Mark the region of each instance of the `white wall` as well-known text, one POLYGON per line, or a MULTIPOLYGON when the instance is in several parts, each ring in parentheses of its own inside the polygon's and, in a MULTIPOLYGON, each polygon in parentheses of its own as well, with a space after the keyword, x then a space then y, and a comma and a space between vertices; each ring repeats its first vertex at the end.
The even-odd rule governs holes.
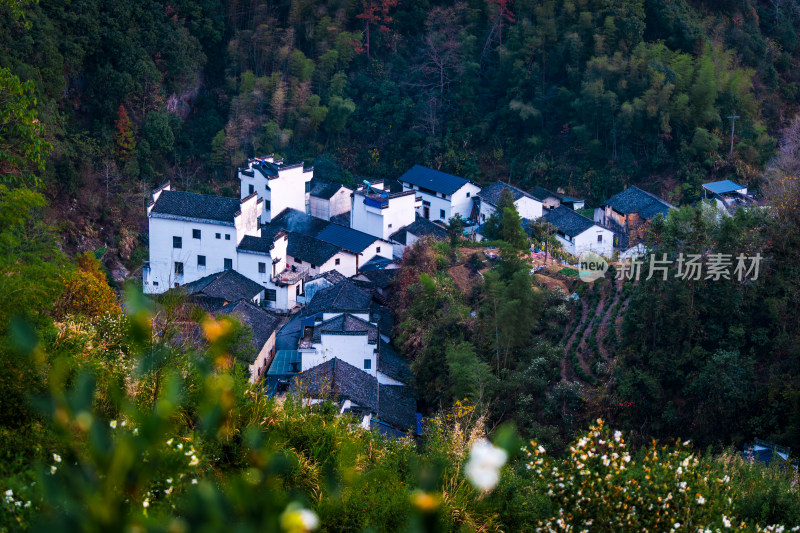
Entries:
POLYGON ((143 289, 145 293, 163 293, 177 283, 182 285, 223 270, 225 257, 231 259, 233 269, 237 269, 237 235, 234 225, 215 224, 168 219, 149 216, 149 244, 150 272, 143 281, 143 289), (180 276, 174 274, 174 262, 183 262, 184 274, 180 276), (173 236, 181 237, 183 246, 179 249, 173 248, 173 236), (197 267, 197 255, 206 256, 206 267, 197 267), (201 239, 193 239, 193 229, 200 229, 201 239), (226 234, 231 238, 226 241, 226 234), (218 240, 216 234, 221 235, 218 240))
MULTIPOLYGON (((272 215, 278 214, 286 208, 292 208, 306 213, 306 183, 310 182, 313 177, 313 171, 304 172, 302 163, 288 166, 280 166, 278 176, 268 180, 257 168, 253 168, 250 162, 251 177, 240 171, 239 176, 241 185, 240 196, 244 198, 250 195, 251 184, 255 193, 264 200, 262 222, 270 222, 272 215)), ((271 161, 270 157, 267 161, 271 161)))
POLYGON ((371 361, 369 373, 373 375, 377 372, 375 351, 376 345, 367 343, 367 335, 344 335, 322 334, 320 343, 314 343, 314 353, 302 353, 302 371, 305 371, 334 358, 338 358, 357 368, 364 370, 364 360, 367 359, 371 361))
POLYGON ((353 254, 345 251, 341 251, 334 256, 318 268, 316 273, 323 273, 336 270, 346 277, 350 277, 356 274, 356 256, 353 254), (335 264, 337 259, 339 260, 339 264, 335 264))
POLYGON ((259 373, 267 363, 271 356, 271 352, 275 345, 276 332, 273 332, 259 352, 253 364, 249 365, 250 379, 251 382, 255 382, 259 373))
POLYGON ((381 240, 376 240, 361 253, 358 262, 359 267, 362 266, 376 256, 392 259, 393 257, 393 246, 389 241, 381 240))
POLYGON ((599 226, 595 225, 570 240, 557 235, 558 240, 560 241, 567 252, 576 257, 585 251, 591 251, 605 257, 611 257, 613 253, 613 232, 599 226), (597 242, 598 236, 602 236, 602 242, 597 242))
MULTIPOLYGON (((417 212, 424 217, 424 202, 430 202, 430 207, 429 220, 442 220, 446 223, 451 216, 458 215, 465 218, 470 216, 472 209, 473 201, 473 197, 480 191, 480 187, 468 182, 452 195, 447 195, 443 198, 439 193, 433 195, 423 191, 419 191, 417 186, 413 187, 422 198, 423 204, 418 207, 417 212)), ((409 184, 403 183, 404 190, 410 190, 411 188, 409 184)))
POLYGON ((542 216, 543 208, 543 203, 537 200, 524 196, 515 201, 515 206, 521 217, 530 220, 536 220, 542 216))
POLYGON ((362 194, 354 193, 352 198, 350 227, 388 241, 390 235, 400 229, 414 222, 415 218, 415 193, 388 198, 388 207, 382 209, 372 206, 368 206, 364 203, 365 198, 362 194))

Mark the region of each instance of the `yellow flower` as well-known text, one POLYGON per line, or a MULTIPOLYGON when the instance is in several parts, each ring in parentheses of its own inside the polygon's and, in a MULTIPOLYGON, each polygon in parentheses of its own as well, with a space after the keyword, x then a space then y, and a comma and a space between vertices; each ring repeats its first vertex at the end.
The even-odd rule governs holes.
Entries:
POLYGON ((411 498, 412 503, 416 508, 425 513, 429 513, 434 511, 439 507, 440 501, 439 497, 436 495, 427 493, 420 490, 418 490, 412 493, 411 498))

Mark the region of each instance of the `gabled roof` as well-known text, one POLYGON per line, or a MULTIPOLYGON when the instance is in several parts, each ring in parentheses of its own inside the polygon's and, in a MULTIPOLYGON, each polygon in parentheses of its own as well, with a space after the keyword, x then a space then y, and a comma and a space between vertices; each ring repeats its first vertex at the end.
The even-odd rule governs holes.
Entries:
POLYGON ((271 219, 270 226, 283 229, 287 231, 303 234, 309 236, 314 237, 327 226, 329 222, 319 218, 311 216, 297 210, 287 208, 271 219))
POLYGON ((724 180, 720 181, 712 182, 702 184, 704 188, 715 194, 724 194, 738 191, 745 188, 745 187, 738 184, 730 180, 724 180))
POLYGON ((290 232, 288 240, 287 251, 287 255, 297 258, 316 266, 322 265, 342 250, 340 247, 300 233, 290 232))
POLYGON ((528 191, 533 197, 542 201, 548 198, 555 198, 560 200, 561 196, 543 187, 539 186, 534 186, 528 191))
POLYGON ((574 237, 593 227, 596 224, 590 219, 565 206, 559 206, 548 213, 542 218, 553 225, 562 233, 571 237, 574 237))
POLYGON ((384 289, 391 286, 400 269, 384 269, 382 270, 376 270, 360 271, 358 276, 354 279, 364 278, 367 280, 377 288, 384 289))
POLYGON ((419 238, 430 235, 439 240, 447 239, 448 235, 447 230, 425 218, 417 215, 415 221, 405 227, 398 230, 390 235, 390 239, 405 245, 407 242, 407 234, 409 233, 419 238))
POLYGON ((253 343, 256 349, 256 356, 262 349, 272 335, 280 326, 283 320, 281 317, 265 310, 249 301, 243 300, 238 301, 227 305, 221 308, 219 312, 224 314, 235 315, 239 318, 242 323, 251 327, 253 334, 253 343))
POLYGON ((310 315, 323 312, 368 312, 370 308, 370 303, 372 299, 371 293, 358 287, 351 280, 345 280, 335 285, 321 290, 316 293, 310 303, 306 306, 305 314, 310 315))
POLYGON ((224 271, 209 275, 187 284, 179 288, 191 296, 201 295, 206 297, 217 298, 230 302, 234 302, 242 299, 251 300, 260 294, 265 288, 234 270, 224 270, 224 271))
POLYGON ((150 211, 151 214, 198 219, 232 224, 236 214, 241 210, 240 199, 229 198, 205 195, 179 191, 163 190, 150 211))
POLYGON ((368 247, 380 239, 374 236, 351 228, 334 224, 330 224, 316 235, 317 239, 333 244, 343 249, 356 253, 361 253, 368 247))
POLYGON ((310 195, 316 197, 328 200, 334 196, 338 191, 344 187, 344 185, 340 183, 335 183, 315 178, 312 180, 311 185, 310 195))
POLYGON ((343 226, 349 227, 350 223, 350 218, 351 214, 350 211, 336 215, 330 217, 330 223, 337 224, 343 226))
POLYGON ((611 207, 616 211, 623 214, 627 214, 636 213, 643 217, 648 219, 652 218, 659 213, 666 215, 670 209, 675 209, 672 205, 653 194, 634 186, 631 186, 610 198, 603 204, 611 207))
POLYGON ((249 236, 244 236, 237 247, 237 250, 245 252, 253 252, 266 254, 270 254, 275 240, 262 237, 257 237, 247 235, 249 236))
POLYGON ((361 407, 376 413, 379 419, 399 429, 406 431, 416 428, 416 403, 408 386, 380 385, 380 394, 378 394, 378 383, 376 377, 337 358, 333 358, 298 375, 293 382, 294 388, 312 396, 319 395, 330 389, 343 400, 347 399, 361 407))
POLYGON ((453 194, 462 187, 470 182, 466 179, 447 173, 422 166, 417 164, 403 174, 398 181, 412 184, 427 189, 446 194, 453 194))
POLYGON ((378 328, 373 324, 349 313, 344 313, 314 326, 314 330, 312 338, 313 342, 321 342, 321 334, 346 335, 366 335, 369 344, 375 344, 378 339, 378 328))
POLYGON ((481 190, 477 195, 483 201, 495 206, 497 206, 504 190, 509 190, 513 196, 514 202, 524 197, 539 201, 539 199, 528 193, 514 186, 498 181, 492 184, 488 187, 481 190))
POLYGON ((338 270, 334 269, 314 276, 309 278, 305 282, 305 286, 312 282, 320 279, 324 279, 334 285, 348 279, 343 275, 338 270))
POLYGON ((378 370, 390 377, 407 384, 412 378, 409 361, 405 358, 399 355, 389 343, 381 340, 380 351, 378 358, 378 370))

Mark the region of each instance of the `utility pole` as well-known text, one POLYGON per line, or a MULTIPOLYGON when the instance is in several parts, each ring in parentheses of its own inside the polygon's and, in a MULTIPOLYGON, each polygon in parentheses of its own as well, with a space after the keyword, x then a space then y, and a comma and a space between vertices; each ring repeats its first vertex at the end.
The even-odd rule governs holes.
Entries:
POLYGON ((733 144, 734 136, 735 120, 741 117, 737 115, 731 115, 726 118, 731 119, 732 125, 731 133, 731 137, 730 152, 729 157, 732 157, 733 153, 733 144))

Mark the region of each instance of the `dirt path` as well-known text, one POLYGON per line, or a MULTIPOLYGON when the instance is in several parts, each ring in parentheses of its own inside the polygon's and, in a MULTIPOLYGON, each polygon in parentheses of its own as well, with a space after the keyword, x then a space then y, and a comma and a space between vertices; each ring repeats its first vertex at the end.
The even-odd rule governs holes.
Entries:
MULTIPOLYGON (((604 344, 604 340, 609 330, 611 317, 614 308, 618 303, 622 294, 622 280, 615 280, 613 285, 615 293, 613 298, 606 312, 603 317, 599 326, 596 338, 598 343, 598 349, 601 356, 604 360, 609 361, 611 360, 609 353, 608 347, 604 344)), ((616 333, 616 321, 614 325, 616 333)))

